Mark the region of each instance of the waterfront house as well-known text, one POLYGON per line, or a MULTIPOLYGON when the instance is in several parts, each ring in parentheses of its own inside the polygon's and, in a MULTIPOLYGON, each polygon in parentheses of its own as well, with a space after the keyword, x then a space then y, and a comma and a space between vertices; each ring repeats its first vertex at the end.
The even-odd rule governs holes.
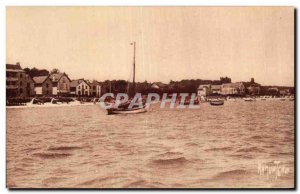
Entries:
POLYGON ((65 96, 69 94, 70 92, 70 85, 71 81, 69 77, 64 73, 51 73, 49 76, 49 77, 52 82, 52 94, 55 95, 60 95, 65 96))
POLYGON ((279 94, 282 96, 290 96, 291 94, 291 90, 287 88, 279 90, 279 94))
POLYGON ((256 83, 252 83, 254 84, 249 84, 251 85, 247 87, 247 93, 250 95, 259 95, 260 93, 260 89, 261 91, 260 86, 260 85, 256 83))
POLYGON ((71 95, 82 96, 90 96, 90 86, 86 80, 82 79, 77 79, 79 80, 72 80, 70 84, 70 93, 71 95))
POLYGON ((6 64, 6 93, 7 97, 26 97, 32 95, 34 95, 34 92, 31 87, 26 87, 30 84, 32 80, 25 72, 21 67, 20 63, 15 63, 17 64, 6 64))
POLYGON ((211 85, 211 90, 212 94, 221 94, 221 89, 222 85, 211 85))
POLYGON ((212 93, 211 86, 210 84, 205 84, 207 85, 199 85, 198 90, 197 92, 198 96, 208 96, 212 93))
POLYGON ((93 82, 88 82, 88 83, 90 86, 90 95, 94 97, 100 97, 101 95, 101 86, 99 82, 95 80, 91 81, 93 82))
POLYGON ((50 78, 48 77, 50 76, 35 76, 37 77, 33 77, 33 79, 35 83, 35 91, 36 95, 51 96, 52 94, 52 82, 50 78))
POLYGON ((230 83, 222 84, 221 89, 221 94, 224 95, 245 95, 245 87, 243 83, 239 82, 235 83, 230 83))

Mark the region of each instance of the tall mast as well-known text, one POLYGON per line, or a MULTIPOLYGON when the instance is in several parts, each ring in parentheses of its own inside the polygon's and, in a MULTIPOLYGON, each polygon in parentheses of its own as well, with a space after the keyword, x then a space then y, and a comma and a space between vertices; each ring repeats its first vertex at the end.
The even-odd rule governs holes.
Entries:
POLYGON ((133 61, 133 95, 135 95, 135 59, 136 47, 136 43, 134 42, 132 43, 134 48, 133 61))

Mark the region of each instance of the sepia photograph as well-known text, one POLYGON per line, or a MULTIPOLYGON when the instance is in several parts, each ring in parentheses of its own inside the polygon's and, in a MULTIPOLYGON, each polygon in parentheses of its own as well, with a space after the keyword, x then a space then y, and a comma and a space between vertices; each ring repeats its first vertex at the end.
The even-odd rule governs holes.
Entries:
POLYGON ((223 189, 296 189, 295 158, 295 8, 290 6, 246 6, 242 7, 194 6, 6 6, 6 13, 6 164, 6 188, 11 189, 223 189))

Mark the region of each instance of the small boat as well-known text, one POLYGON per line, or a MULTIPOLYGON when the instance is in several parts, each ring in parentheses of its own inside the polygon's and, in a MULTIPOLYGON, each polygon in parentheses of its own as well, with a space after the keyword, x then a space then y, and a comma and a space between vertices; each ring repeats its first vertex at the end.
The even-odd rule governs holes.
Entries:
POLYGON ((215 106, 219 106, 224 105, 224 100, 211 100, 210 103, 210 105, 215 106))
POLYGON ((261 98, 261 101, 266 101, 266 98, 261 98))
POLYGON ((143 113, 147 112, 147 108, 146 110, 145 106, 141 107, 143 108, 138 107, 134 108, 111 108, 107 109, 107 113, 108 115, 117 114, 130 114, 143 113))

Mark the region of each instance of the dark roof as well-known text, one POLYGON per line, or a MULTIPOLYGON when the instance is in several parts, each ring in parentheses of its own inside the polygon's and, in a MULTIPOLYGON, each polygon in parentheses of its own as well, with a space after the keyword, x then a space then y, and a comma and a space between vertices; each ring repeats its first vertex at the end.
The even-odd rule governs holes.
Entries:
POLYGON ((70 84, 70 87, 75 87, 80 84, 79 81, 80 80, 72 80, 70 84))
POLYGON ((44 82, 48 77, 49 76, 35 76, 37 77, 33 77, 33 79, 35 83, 40 84, 44 82))
POLYGON ((13 69, 18 70, 22 70, 21 66, 19 65, 21 64, 6 64, 6 69, 13 69))
POLYGON ((23 71, 23 70, 20 65, 21 64, 6 64, 6 71, 10 71, 8 70, 15 71, 23 71))

